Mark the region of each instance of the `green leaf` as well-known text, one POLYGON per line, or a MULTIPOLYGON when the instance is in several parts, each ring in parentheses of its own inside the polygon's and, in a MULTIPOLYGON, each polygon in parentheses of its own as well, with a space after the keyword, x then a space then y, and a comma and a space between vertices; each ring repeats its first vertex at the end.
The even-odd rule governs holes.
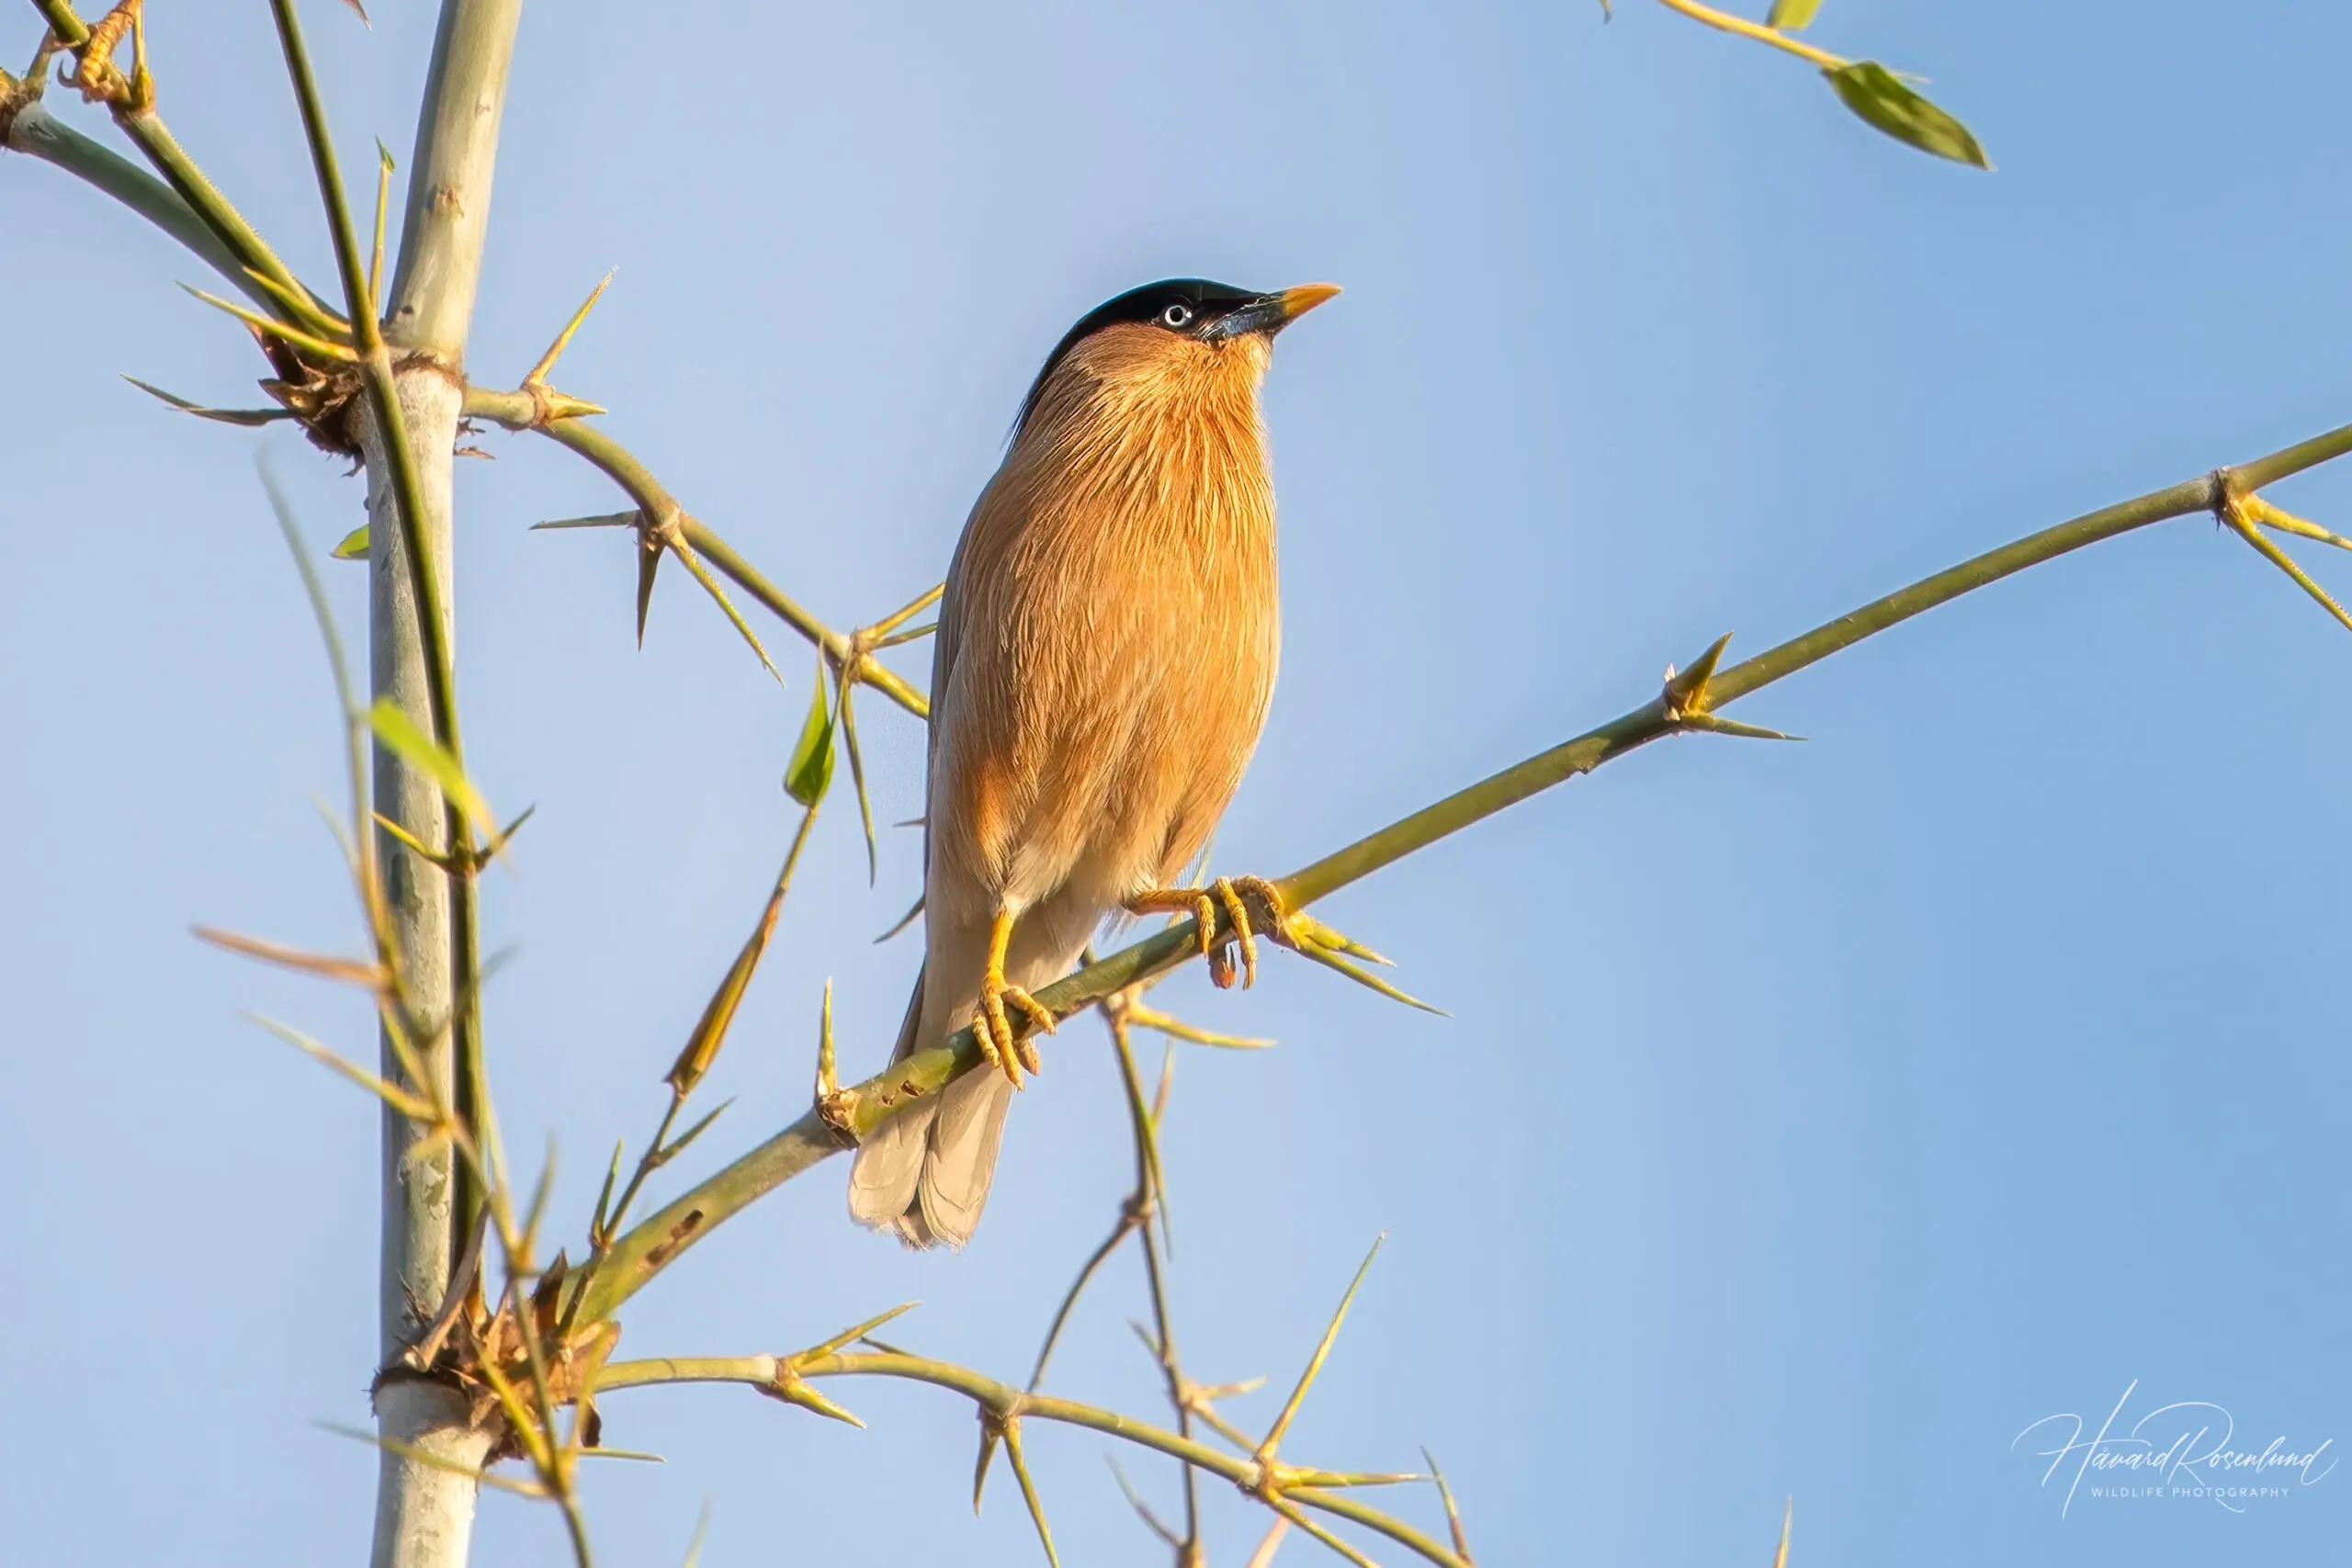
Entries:
POLYGON ((331 554, 334 558, 345 560, 366 559, 370 552, 370 534, 368 525, 363 525, 349 534, 332 549, 331 554))
POLYGON ((1964 125, 1902 83, 1892 72, 1877 62, 1864 61, 1823 72, 1845 106, 1861 119, 1893 138, 1936 155, 1986 170, 1992 167, 1976 140, 1964 125))
POLYGON ((785 787, 795 800, 812 809, 822 798, 830 785, 835 766, 834 719, 827 705, 823 682, 812 682, 811 707, 795 747, 785 777, 785 787))
POLYGON ((455 757, 388 697, 379 699, 367 714, 369 727, 378 739, 410 765, 429 775, 470 824, 494 830, 496 818, 455 757))
POLYGON ((1767 26, 1778 30, 1801 31, 1811 23, 1819 9, 1820 0, 1774 0, 1767 18, 1767 26))

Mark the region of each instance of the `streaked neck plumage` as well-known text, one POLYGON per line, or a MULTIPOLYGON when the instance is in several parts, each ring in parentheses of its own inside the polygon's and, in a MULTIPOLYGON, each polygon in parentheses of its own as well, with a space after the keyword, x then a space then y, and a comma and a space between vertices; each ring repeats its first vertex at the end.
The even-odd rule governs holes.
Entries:
POLYGON ((1204 343, 1144 324, 1120 324, 1099 331, 1074 346, 1051 373, 1014 438, 1003 478, 1019 473, 1034 501, 1086 512, 1108 505, 1130 528, 1193 534, 1204 545, 1262 534, 1271 545, 1274 503, 1258 394, 1269 359, 1269 342, 1256 333, 1220 344, 1204 343))

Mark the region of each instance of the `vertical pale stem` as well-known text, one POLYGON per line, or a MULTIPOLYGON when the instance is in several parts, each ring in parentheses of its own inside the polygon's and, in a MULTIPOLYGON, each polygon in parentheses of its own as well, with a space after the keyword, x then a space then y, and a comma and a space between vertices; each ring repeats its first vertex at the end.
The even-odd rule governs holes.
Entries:
MULTIPOLYGON (((520 0, 443 0, 411 165, 404 224, 383 336, 394 354, 403 423, 424 500, 416 529, 439 586, 446 643, 454 646, 452 455, 462 400, 463 360, 487 229, 493 168, 520 0)), ((465 1108, 480 1067, 470 987, 475 939, 471 892, 382 834, 378 847, 414 1001, 424 1021, 443 1026, 426 1051, 427 1066, 465 1108)), ((465 1218, 458 1172, 446 1151, 422 1161, 408 1158, 413 1128, 389 1112, 384 1120, 380 1335, 388 1362, 409 1342, 446 1293, 465 1218)), ((367 420, 360 438, 369 479, 371 668, 375 695, 392 699, 428 733, 433 726, 415 585, 379 431, 367 420)), ((380 1457, 373 1568, 464 1568, 476 1493, 472 1481, 386 1450, 380 1457)), ((453 1392, 412 1379, 386 1382, 377 1399, 379 1436, 466 1468, 480 1465, 487 1436, 468 1427, 464 1403, 453 1392)), ((445 807, 435 787, 379 745, 375 755, 376 809, 429 845, 446 844, 445 807)))
MULTIPOLYGON (((384 1218, 381 1249, 379 1322, 381 1354, 387 1361, 400 1353, 439 1306, 451 1272, 458 1229, 456 1172, 448 1148, 414 1159, 408 1151, 417 1131, 406 1118, 386 1107, 382 1118, 384 1218)), ((414 583, 379 430, 367 418, 360 440, 369 485, 371 690, 429 725, 427 683, 414 583)), ((450 879, 442 871, 379 830, 377 853, 413 1003, 422 1021, 442 1026, 420 1052, 444 1095, 455 1096, 450 879)), ((452 437, 461 392, 441 375, 404 375, 399 381, 403 419, 413 442, 425 511, 418 525, 433 558, 444 606, 450 604, 452 437)), ((446 848, 443 798, 429 778, 379 743, 374 752, 374 809, 429 846, 446 848)), ((398 1075, 398 1060, 388 1042, 382 1049, 387 1075, 398 1075)))
POLYGON ((521 0, 444 0, 414 147, 385 337, 396 348, 428 352, 458 368, 468 336, 488 221, 496 150, 521 0))
MULTIPOLYGON (((462 1568, 467 1563, 477 1486, 470 1478, 413 1457, 385 1450, 379 1456, 379 1495, 371 1560, 379 1568, 462 1568)), ((463 1396, 440 1385, 410 1381, 388 1383, 377 1397, 379 1436, 466 1469, 478 1469, 489 1453, 491 1433, 468 1427, 463 1396)))
MULTIPOLYGON (((387 1364, 409 1344, 442 1302, 451 1277, 459 1226, 459 1173, 447 1146, 422 1158, 412 1156, 414 1125, 387 1107, 382 1116, 382 1206, 379 1316, 381 1352, 387 1364)), ((377 851, 413 999, 423 1021, 442 1025, 420 1053, 446 1095, 457 1096, 458 1053, 451 881, 442 871, 379 831, 377 851)), ((370 418, 361 434, 369 488, 372 687, 426 726, 429 707, 415 591, 379 433, 370 418)), ((476 1491, 471 1481, 387 1449, 380 1453, 373 1568, 464 1568, 476 1491)), ((424 502, 419 528, 441 586, 440 603, 450 605, 452 442, 461 391, 449 378, 427 369, 399 378, 400 400, 424 502)), ((376 1402, 379 1436, 462 1465, 478 1465, 487 1438, 467 1426, 465 1403, 453 1391, 409 1380, 386 1382, 376 1402)), ((439 791, 380 744, 374 756, 375 809, 428 845, 446 847, 446 817, 439 791)), ((382 1048, 388 1076, 399 1070, 389 1043, 382 1048)))

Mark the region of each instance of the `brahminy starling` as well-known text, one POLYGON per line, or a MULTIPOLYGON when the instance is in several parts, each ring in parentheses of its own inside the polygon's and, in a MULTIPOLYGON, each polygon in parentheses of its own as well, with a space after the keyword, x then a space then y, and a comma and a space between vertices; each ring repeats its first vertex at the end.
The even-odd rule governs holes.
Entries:
MULTIPOLYGON (((971 1023, 991 1070, 971 1071, 876 1128, 857 1153, 848 1189, 853 1217, 919 1247, 963 1245, 972 1234, 989 1193, 1012 1093, 1040 1064, 1032 1034, 1056 1023, 1030 991, 1068 974, 1105 917, 1162 909, 1197 913, 1204 952, 1220 909, 1253 971, 1249 892, 1264 924, 1272 889, 1254 878, 1177 887, 1231 799, 1261 734, 1275 677, 1279 637, 1274 498, 1259 395, 1276 333, 1339 290, 1321 284, 1261 294, 1194 278, 1134 288, 1085 315, 1055 347, 1026 394, 1004 459, 969 513, 947 577, 935 637, 925 822, 927 953, 892 1059, 940 1044, 971 1023)), ((1233 968, 1223 941, 1212 953, 1212 976, 1229 984, 1233 968)))

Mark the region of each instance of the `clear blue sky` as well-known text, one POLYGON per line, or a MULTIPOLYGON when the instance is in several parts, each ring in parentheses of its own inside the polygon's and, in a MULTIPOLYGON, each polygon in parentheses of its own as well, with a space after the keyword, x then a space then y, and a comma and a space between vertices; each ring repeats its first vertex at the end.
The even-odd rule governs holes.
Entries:
MULTIPOLYGON (((2352 20, 2317 5, 1827 4, 1814 37, 1927 74, 2001 165, 1989 176, 1907 152, 1851 121, 1805 67, 1633 1, 1372 6, 1324 4, 744 6, 672 23, 641 5, 535 5, 525 17, 472 367, 510 385, 597 276, 620 272, 561 373, 699 513, 837 624, 878 615, 935 581, 1035 365, 1071 319, 1122 287, 1176 272, 1348 291, 1283 340, 1268 393, 1283 510, 1286 660, 1269 731, 1217 846, 1222 868, 1277 873, 1630 705, 1727 627, 1750 652, 1986 546, 2350 420, 2342 79, 2352 20)), ((2346 727, 2352 639, 2233 538, 2193 518, 2110 544, 1932 615, 1742 705, 1809 745, 1679 740, 1538 799, 1331 901, 1449 1021, 1404 1011, 1280 955, 1247 997, 1185 977, 1162 995, 1203 1024, 1281 1037, 1265 1055, 1184 1053, 1168 1132, 1182 1343, 1200 1377, 1291 1379, 1373 1235, 1391 1238, 1285 1454, 1355 1467, 1447 1465, 1483 1562, 1761 1564, 1792 1492, 1798 1564, 2303 1564, 2341 1552, 2352 1472, 2234 1515, 2202 1501, 2073 1506, 2010 1441, 2041 1416, 2209 1400, 2252 1442, 2352 1443, 2345 1342, 2346 727)), ((270 449, 321 547, 359 521, 360 486, 301 446, 173 416, 115 373, 220 403, 254 401, 251 345, 170 285, 197 265, 52 169, 0 161, 7 604, 0 627, 7 1094, 0 1099, 11 1352, 0 1367, 0 1535, 25 1562, 351 1562, 362 1549, 374 1456, 310 1424, 361 1421, 374 1333, 373 1108, 235 1017, 254 1007, 366 1050, 352 1000, 199 948, 195 919, 335 949, 356 933, 312 795, 340 787, 326 677, 252 468, 270 449)), ((561 1134, 560 1210, 575 1235, 612 1139, 645 1135, 668 1060, 757 908, 791 822, 777 780, 807 698, 805 650, 775 630, 783 694, 672 573, 636 651, 625 540, 525 528, 620 501, 549 446, 497 436, 460 477, 464 716, 489 795, 539 813, 490 892, 494 1072, 514 1147, 561 1134)), ((1128 1156, 1099 1027, 1076 1022, 1017 1109, 989 1219, 965 1255, 913 1258, 848 1225, 836 1161, 730 1224, 627 1315, 628 1353, 785 1351, 913 1296, 902 1340, 1017 1379, 1071 1272, 1113 1218, 1128 1156)), ((863 1434, 725 1390, 615 1396, 608 1440, 671 1461, 597 1471, 589 1511, 611 1562, 674 1562, 708 1495, 711 1563, 1035 1561, 1006 1477, 970 1517, 971 1413, 927 1389, 856 1385, 863 1434)), ((682 1176, 745 1146, 805 1106, 820 984, 835 978, 846 1066, 888 1048, 917 948, 869 945, 917 891, 913 836, 890 833, 872 890, 851 819, 832 816, 708 1092, 740 1099, 682 1176)), ((309 275, 333 274, 264 8, 156 7, 149 27, 164 112, 186 142, 309 275)), ((373 35, 318 0, 310 17, 350 170, 409 143, 431 7, 379 0, 373 35)), ((1084 1434, 1030 1440, 1067 1562, 1158 1561, 1084 1434)), ((1080 1310, 1051 1386, 1156 1413, 1131 1259, 1080 1310)), ((873 703, 864 721, 884 821, 920 810, 916 728, 873 703)), ((490 1497, 478 1562, 561 1562, 551 1516, 490 1497)), ((2279 501, 2343 528, 2352 469, 2281 486, 2279 501)), ((1239 1562, 1261 1519, 1214 1486, 1212 1562, 1239 1562)), ((34 36, 21 6, 0 28, 12 65, 34 36)), ((362 572, 333 579, 356 629, 362 572)))

